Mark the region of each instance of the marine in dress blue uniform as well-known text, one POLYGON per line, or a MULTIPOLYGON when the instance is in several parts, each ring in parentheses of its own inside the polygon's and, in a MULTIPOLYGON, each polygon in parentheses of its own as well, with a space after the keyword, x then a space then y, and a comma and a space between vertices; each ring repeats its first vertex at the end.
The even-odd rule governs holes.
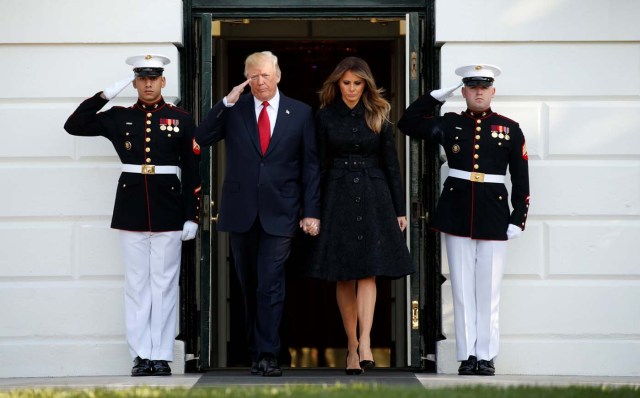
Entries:
POLYGON ((162 55, 147 54, 128 58, 127 63, 133 66, 134 74, 83 101, 65 123, 65 130, 70 134, 78 136, 103 136, 111 141, 122 163, 122 171, 118 183, 111 227, 120 230, 125 274, 125 298, 126 334, 131 356, 134 360, 132 376, 171 375, 171 370, 167 362, 173 361, 173 348, 176 330, 182 240, 193 239, 196 235, 199 216, 200 181, 198 169, 199 149, 193 137, 195 127, 192 116, 186 111, 164 101, 160 92, 164 86, 163 67, 171 61, 162 55), (132 82, 139 95, 138 101, 130 107, 116 107, 100 112, 106 104, 132 82))
POLYGON ((430 226, 444 234, 450 270, 454 302, 454 317, 456 332, 457 359, 462 362, 458 374, 494 375, 495 371, 494 359, 498 352, 499 338, 498 314, 499 310, 500 286, 505 263, 507 239, 516 238, 525 227, 529 206, 528 156, 524 136, 518 123, 493 111, 489 106, 495 93, 494 80, 502 71, 495 65, 475 64, 457 68, 455 73, 462 77, 462 83, 455 87, 436 90, 418 99, 408 107, 398 124, 399 129, 410 137, 424 139, 443 146, 450 170, 430 226), (435 111, 461 84, 468 109, 460 114, 452 113, 436 116, 435 111), (504 184, 507 170, 511 177, 511 211, 509 207, 509 194, 504 184))

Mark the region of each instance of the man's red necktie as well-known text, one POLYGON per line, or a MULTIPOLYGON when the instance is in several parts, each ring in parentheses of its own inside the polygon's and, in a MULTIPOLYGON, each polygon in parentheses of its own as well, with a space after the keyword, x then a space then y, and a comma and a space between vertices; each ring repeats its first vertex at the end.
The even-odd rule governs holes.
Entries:
POLYGON ((271 134, 269 117, 267 111, 267 106, 270 104, 266 101, 262 103, 263 107, 258 118, 258 122, 259 138, 262 151, 263 155, 265 153, 269 144, 271 134))

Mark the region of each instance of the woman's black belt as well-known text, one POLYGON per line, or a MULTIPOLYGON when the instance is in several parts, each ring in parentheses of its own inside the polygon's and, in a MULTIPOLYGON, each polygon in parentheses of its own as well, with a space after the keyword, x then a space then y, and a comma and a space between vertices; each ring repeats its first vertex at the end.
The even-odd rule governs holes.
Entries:
POLYGON ((377 158, 373 157, 349 156, 350 157, 334 158, 333 163, 333 168, 344 169, 361 169, 374 167, 378 167, 379 163, 377 158))

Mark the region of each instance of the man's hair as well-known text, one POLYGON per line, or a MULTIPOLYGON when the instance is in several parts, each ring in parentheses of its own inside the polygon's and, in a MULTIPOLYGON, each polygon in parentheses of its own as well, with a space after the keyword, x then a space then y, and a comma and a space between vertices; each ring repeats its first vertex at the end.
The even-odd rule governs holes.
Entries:
POLYGON ((281 71, 278 64, 278 58, 272 52, 268 51, 261 52, 256 52, 250 55, 246 58, 245 63, 244 75, 248 78, 248 69, 259 66, 263 64, 268 62, 272 65, 278 79, 280 79, 281 75, 281 71))

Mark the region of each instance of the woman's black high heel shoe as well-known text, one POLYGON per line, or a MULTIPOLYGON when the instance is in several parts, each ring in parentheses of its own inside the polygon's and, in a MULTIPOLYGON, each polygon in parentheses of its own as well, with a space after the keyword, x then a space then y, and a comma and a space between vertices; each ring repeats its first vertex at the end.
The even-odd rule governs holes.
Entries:
POLYGON ((348 368, 348 362, 346 358, 345 360, 346 364, 345 365, 345 373, 348 375, 359 375, 363 373, 363 368, 348 368))
POLYGON ((362 369, 370 369, 375 367, 375 361, 373 360, 363 360, 359 362, 362 369))
MULTIPOLYGON (((359 363, 361 368, 364 370, 365 369, 370 369, 375 367, 375 361, 373 360, 361 360, 359 363)), ((360 357, 359 351, 358 354, 360 357)))

